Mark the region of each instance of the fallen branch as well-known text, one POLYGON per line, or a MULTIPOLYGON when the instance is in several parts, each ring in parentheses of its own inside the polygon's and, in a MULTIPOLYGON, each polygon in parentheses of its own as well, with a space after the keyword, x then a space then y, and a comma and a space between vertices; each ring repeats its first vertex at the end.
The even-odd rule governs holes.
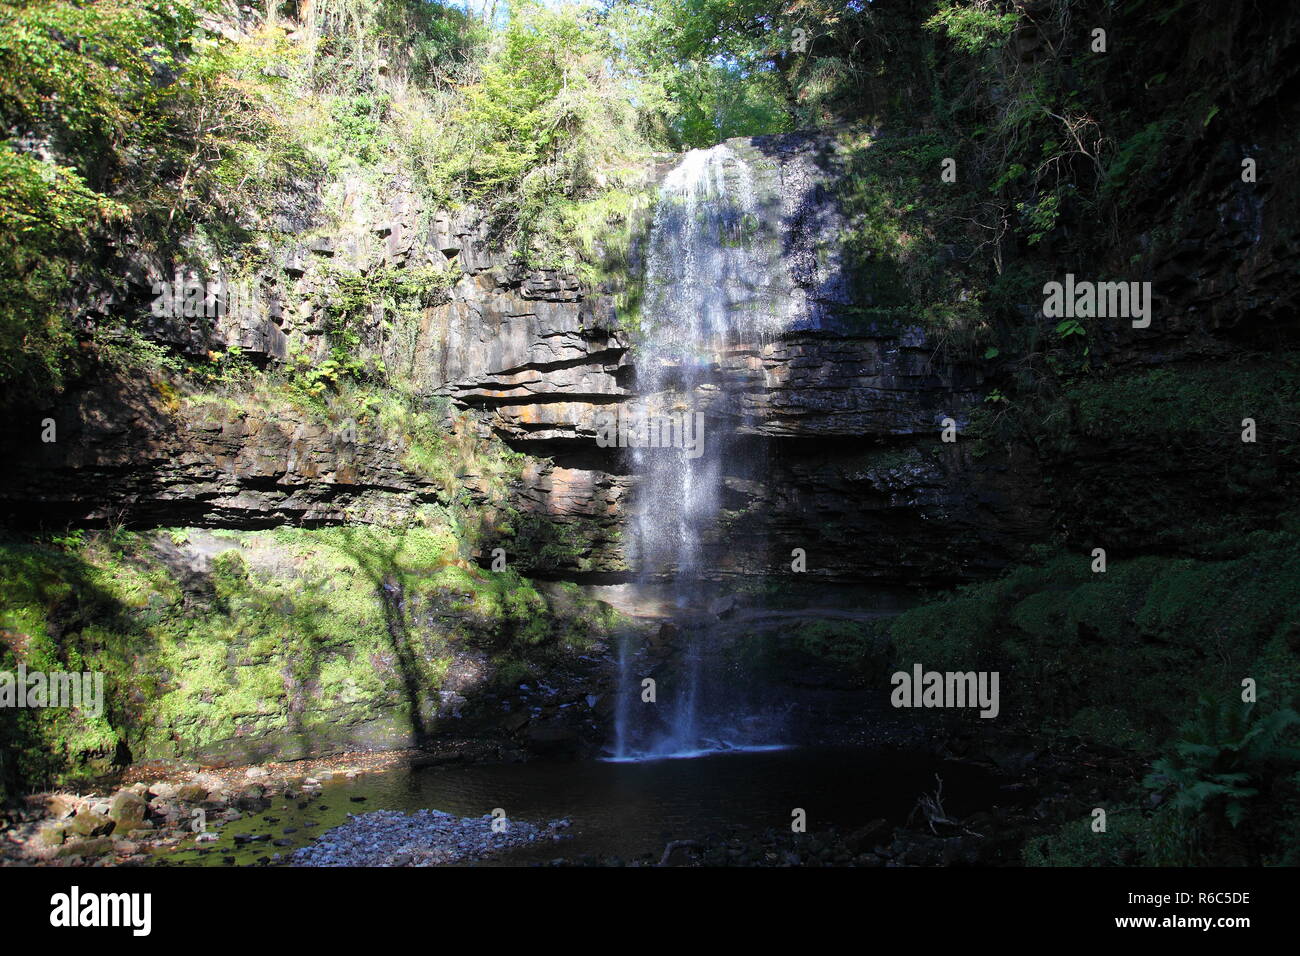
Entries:
POLYGON ((919 809, 924 815, 933 834, 938 835, 937 825, 945 825, 954 827, 971 836, 982 838, 982 834, 977 833, 968 829, 959 821, 953 819, 948 816, 942 804, 942 793, 943 783, 941 777, 936 773, 937 789, 933 795, 923 793, 918 799, 917 805, 909 816, 909 824, 919 809))

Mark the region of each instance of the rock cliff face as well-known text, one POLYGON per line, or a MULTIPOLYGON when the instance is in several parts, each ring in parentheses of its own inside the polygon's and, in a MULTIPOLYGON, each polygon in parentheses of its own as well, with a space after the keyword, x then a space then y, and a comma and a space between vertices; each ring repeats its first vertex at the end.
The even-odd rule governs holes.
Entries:
MULTIPOLYGON (((703 565, 717 575, 766 573, 782 567, 795 546, 810 552, 809 574, 839 581, 940 582, 980 576, 1012 559, 1022 543, 1042 538, 1052 523, 1039 469, 1058 468, 1024 446, 988 451, 938 440, 945 418, 964 428, 987 390, 982 365, 947 361, 919 324, 873 325, 855 311, 838 241, 844 222, 834 191, 841 169, 835 137, 796 135, 729 142, 753 173, 752 191, 773 264, 754 284, 787 312, 786 333, 765 340, 736 343, 707 373, 714 386, 700 399, 709 427, 739 432, 757 448, 763 474, 746 474, 740 461, 727 477, 726 518, 703 565)), ((562 271, 523 271, 492 250, 488 225, 473 211, 427 216, 399 183, 374 220, 326 233, 312 191, 284 197, 278 223, 286 239, 256 276, 257 311, 236 316, 154 321, 153 336, 194 355, 235 344, 260 364, 276 365, 293 353, 325 360, 323 331, 340 295, 338 276, 402 275, 416 269, 445 277, 445 292, 426 304, 406 335, 384 338, 382 308, 364 326, 365 349, 390 368, 402 368, 419 394, 471 413, 483 435, 494 435, 528 457, 506 503, 526 517, 501 541, 529 574, 614 581, 631 574, 625 529, 637 505, 636 478, 622 449, 598 446, 597 416, 624 408, 638 395, 635 332, 607 294, 562 271)), ((80 389, 56 411, 57 442, 40 442, 44 415, 5 426, 17 460, 0 480, 0 508, 18 525, 89 521, 251 527, 389 520, 446 492, 408 467, 406 436, 318 421, 294 408, 184 401, 161 384, 108 380, 80 389)), ((1185 224, 1172 244, 1161 227, 1133 238, 1134 249, 1148 249, 1158 323, 1142 334, 1120 322, 1100 326, 1097 348, 1111 365, 1221 358, 1242 345, 1262 349, 1290 332, 1274 320, 1295 307, 1291 276, 1300 251, 1294 227, 1279 211, 1294 205, 1294 191, 1281 182, 1253 189, 1204 181, 1189 199, 1156 215, 1185 224)), ((170 264, 136 253, 120 264, 124 281, 92 304, 99 309, 140 307, 170 264)), ((478 475, 457 477, 481 501, 488 494, 478 475)))
POLYGON ((187 406, 152 383, 114 379, 77 392, 53 415, 55 442, 33 441, 30 427, 15 430, 14 446, 20 449, 23 464, 8 475, 3 493, 10 521, 17 525, 77 523, 254 528, 288 524, 308 526, 341 523, 350 513, 375 522, 437 497, 432 482, 401 467, 405 444, 401 438, 361 428, 354 438, 340 426, 331 429, 288 406, 258 408, 215 402, 187 406))
MULTIPOLYGON (((784 264, 778 281, 758 277, 767 295, 785 302, 789 332, 772 340, 738 343, 711 371, 721 397, 702 406, 711 427, 738 429, 763 447, 768 473, 728 475, 728 544, 704 563, 719 574, 774 571, 793 546, 811 550, 810 573, 840 580, 883 579, 909 583, 967 577, 997 565, 1042 519, 1029 498, 1007 482, 1006 463, 975 463, 965 450, 938 441, 945 417, 963 426, 982 395, 979 368, 943 362, 920 327, 873 328, 853 318, 836 240, 843 222, 834 198, 835 139, 796 135, 730 142, 753 169, 755 201, 775 236, 770 256, 784 264)), ((260 363, 280 363, 292 348, 324 358, 319 333, 329 317, 336 273, 423 268, 449 274, 443 301, 426 304, 414 334, 400 341, 367 340, 389 367, 404 367, 420 392, 473 412, 481 427, 529 457, 510 504, 548 527, 545 534, 510 539, 527 571, 550 576, 618 578, 630 571, 623 530, 636 503, 636 482, 620 449, 598 447, 597 414, 615 411, 637 395, 634 340, 609 298, 562 271, 520 271, 489 249, 486 225, 472 214, 435 216, 427 229, 411 197, 399 190, 378 220, 341 235, 322 235, 309 213, 284 227, 297 228, 274 266, 259 274, 260 313, 207 320, 159 320, 155 336, 193 353, 236 344, 260 363)), ((22 463, 0 480, 0 506, 18 523, 122 520, 135 525, 178 524, 242 527, 388 520, 414 504, 437 499, 435 485, 404 467, 404 438, 317 422, 288 407, 249 408, 175 400, 164 386, 114 380, 83 389, 55 413, 58 441, 42 444, 38 421, 11 422, 11 438, 22 463)), ((137 263, 121 300, 142 302, 149 279, 169 272, 162 262, 137 263)))
MULTIPOLYGON (((714 386, 696 399, 709 427, 739 431, 757 446, 768 471, 727 475, 729 518, 702 565, 718 575, 776 572, 786 565, 793 546, 815 551, 809 573, 838 580, 882 580, 911 583, 967 577, 999 566, 1020 538, 1039 529, 1045 514, 1019 482, 1008 481, 1006 462, 975 464, 967 453, 939 441, 943 419, 951 417, 962 427, 983 395, 979 368, 943 362, 919 326, 876 328, 855 318, 838 240, 844 222, 833 191, 839 168, 835 138, 795 135, 728 142, 752 173, 757 240, 770 243, 768 269, 752 279, 766 301, 785 309, 787 333, 770 340, 736 343, 708 373, 714 386)), ((422 346, 428 388, 478 412, 484 422, 516 449, 539 456, 517 498, 524 509, 565 522, 583 542, 576 552, 537 570, 558 575, 629 571, 623 528, 637 505, 636 479, 622 450, 598 447, 598 415, 617 413, 637 396, 635 338, 601 295, 585 289, 572 277, 547 272, 514 278, 478 253, 480 270, 453 288, 451 301, 435 310, 422 346)))

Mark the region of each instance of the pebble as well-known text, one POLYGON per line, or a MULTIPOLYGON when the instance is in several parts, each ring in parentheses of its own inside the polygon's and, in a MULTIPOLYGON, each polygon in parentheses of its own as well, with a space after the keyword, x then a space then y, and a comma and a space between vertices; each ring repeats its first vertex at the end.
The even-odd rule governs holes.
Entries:
POLYGON ((351 815, 348 822, 325 833, 313 845, 296 850, 289 859, 293 866, 426 866, 477 860, 553 835, 568 825, 568 821, 555 820, 541 825, 512 819, 504 832, 493 831, 493 817, 461 818, 438 810, 420 810, 408 815, 397 811, 380 811, 351 815))

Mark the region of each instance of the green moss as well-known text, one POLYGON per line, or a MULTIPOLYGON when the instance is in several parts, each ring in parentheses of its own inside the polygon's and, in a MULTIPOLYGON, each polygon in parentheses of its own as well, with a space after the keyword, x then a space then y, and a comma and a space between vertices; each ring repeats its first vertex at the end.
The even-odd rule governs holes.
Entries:
POLYGON ((1146 820, 1136 811, 1109 813, 1105 832, 1094 832, 1091 818, 1068 822, 1053 833, 1031 838, 1025 845, 1022 852, 1024 862, 1030 866, 1092 867, 1101 866, 1128 866, 1139 865, 1149 843, 1146 820))
POLYGON ((846 670, 864 672, 879 662, 885 641, 880 627, 873 622, 861 622, 826 620, 814 620, 801 623, 793 634, 793 647, 803 653, 846 670))
POLYGON ((464 545, 442 510, 425 511, 422 524, 403 529, 362 526, 235 533, 183 532, 184 540, 207 534, 224 544, 200 579, 172 567, 156 545, 182 538, 181 531, 79 538, 67 546, 13 538, 0 542, 0 613, 7 655, 0 666, 103 672, 108 702, 102 719, 51 710, 1 713, 7 736, 18 742, 16 760, 6 763, 6 787, 51 785, 79 774, 105 770, 123 743, 136 760, 238 752, 246 743, 270 739, 274 747, 323 745, 346 738, 347 727, 378 720, 436 731, 437 694, 460 644, 486 648, 510 672, 529 670, 592 643, 618 616, 573 592, 554 603, 513 568, 494 574, 463 560, 464 545))
POLYGON ((1120 373, 1108 378, 1074 384, 1065 391, 1063 399, 1076 409, 1078 431, 1085 435, 1149 436, 1154 428, 1161 429, 1164 435, 1193 436, 1198 440, 1217 438, 1241 444, 1242 418, 1255 418, 1262 434, 1291 434, 1288 412, 1300 402, 1300 359, 1283 354, 1254 361, 1120 373))
POLYGON ((840 319, 849 329, 874 334, 889 334, 920 325, 955 353, 968 354, 990 336, 990 323, 982 303, 987 278, 964 269, 952 253, 969 240, 963 224, 988 215, 980 206, 983 198, 964 186, 941 182, 939 175, 943 162, 954 154, 953 141, 931 131, 877 137, 868 133, 844 134, 839 155, 843 168, 836 180, 837 195, 848 224, 841 238, 854 306, 840 310, 840 319))
POLYGON ((1244 677, 1254 677, 1262 692, 1293 695, 1300 672, 1300 650, 1292 637, 1300 624, 1300 540, 1291 531, 1253 535, 1248 550, 1221 561, 1152 557, 1110 562, 1107 572, 1092 574, 1089 555, 1061 555, 1042 565, 1017 567, 1000 579, 976 585, 901 614, 890 626, 895 659, 900 667, 917 663, 938 670, 1001 670, 1003 692, 1034 718, 1036 725, 1122 747, 1148 747, 1164 738, 1190 712, 1203 688, 1235 689, 1244 677))

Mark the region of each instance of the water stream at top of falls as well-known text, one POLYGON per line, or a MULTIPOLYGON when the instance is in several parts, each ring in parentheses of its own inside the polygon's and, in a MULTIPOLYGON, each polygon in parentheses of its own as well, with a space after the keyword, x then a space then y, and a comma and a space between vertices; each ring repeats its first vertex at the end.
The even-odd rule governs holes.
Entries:
MULTIPOLYGON (((789 283, 779 257, 779 235, 756 192, 754 172, 741 156, 724 144, 687 153, 661 184, 647 246, 640 342, 637 349, 638 414, 658 424, 629 449, 638 478, 631 551, 641 570, 641 584, 666 583, 678 608, 707 606, 712 596, 701 548, 716 531, 723 504, 725 473, 745 452, 736 436, 745 415, 736 384, 742 377, 722 373, 722 363, 786 329, 789 319, 789 283), (700 441, 693 453, 646 436, 668 436, 673 428, 700 441)), ((687 626, 682 638, 685 645, 674 667, 657 670, 655 702, 643 701, 643 680, 650 663, 629 638, 621 645, 613 759, 630 760, 696 755, 721 750, 779 747, 772 717, 735 690, 735 675, 718 659, 702 625, 687 626)))

